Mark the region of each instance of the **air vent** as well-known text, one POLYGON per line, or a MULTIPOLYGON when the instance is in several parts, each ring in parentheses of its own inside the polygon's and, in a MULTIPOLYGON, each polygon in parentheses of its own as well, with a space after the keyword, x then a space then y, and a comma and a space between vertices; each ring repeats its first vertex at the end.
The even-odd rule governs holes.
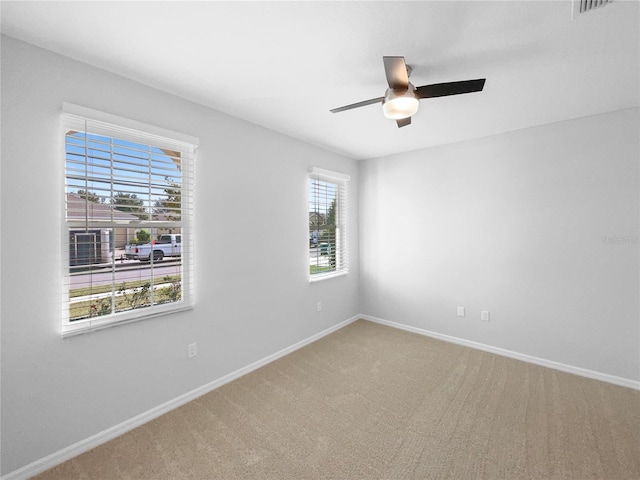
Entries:
POLYGON ((572 15, 574 19, 578 14, 582 14, 594 9, 602 6, 612 2, 614 0, 573 0, 573 10, 572 15))

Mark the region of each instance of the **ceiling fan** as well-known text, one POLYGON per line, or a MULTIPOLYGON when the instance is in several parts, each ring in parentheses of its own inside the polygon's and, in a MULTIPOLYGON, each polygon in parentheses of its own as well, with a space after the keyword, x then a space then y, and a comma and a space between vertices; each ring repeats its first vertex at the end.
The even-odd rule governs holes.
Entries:
POLYGON ((486 79, 479 79, 433 84, 416 87, 409 82, 409 78, 412 68, 406 64, 403 56, 384 56, 383 59, 386 77, 389 87, 383 96, 329 110, 335 113, 381 102, 385 117, 395 120, 399 128, 411 124, 411 116, 417 112, 420 99, 462 94, 482 91, 486 79))

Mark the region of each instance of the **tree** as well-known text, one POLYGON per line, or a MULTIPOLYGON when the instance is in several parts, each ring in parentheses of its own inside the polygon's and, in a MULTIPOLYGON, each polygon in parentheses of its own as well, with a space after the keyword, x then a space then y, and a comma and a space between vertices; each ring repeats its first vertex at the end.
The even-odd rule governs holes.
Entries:
POLYGON ((332 202, 328 211, 328 219, 327 224, 335 226, 336 224, 336 201, 335 197, 332 201, 332 202))
POLYGON ((328 233, 329 235, 330 253, 329 251, 330 256, 329 263, 334 269, 336 266, 336 249, 338 242, 336 236, 336 199, 334 198, 331 203, 330 207, 328 211, 328 221, 329 229, 328 233))
POLYGON ((104 199, 100 197, 96 194, 90 191, 81 189, 77 191, 77 195, 80 197, 88 200, 95 203, 104 203, 104 199))
POLYGON ((169 177, 165 177, 167 185, 164 190, 166 198, 154 201, 154 214, 163 214, 171 221, 179 221, 181 218, 181 209, 182 205, 181 198, 181 185, 169 177))
POLYGON ((146 229, 141 229, 136 232, 136 237, 138 242, 142 244, 148 243, 150 242, 151 236, 150 232, 146 229))
POLYGON ((111 203, 117 210, 130 213, 139 217, 145 216, 145 210, 143 206, 143 200, 138 198, 136 194, 122 193, 124 192, 117 192, 111 200, 111 203))

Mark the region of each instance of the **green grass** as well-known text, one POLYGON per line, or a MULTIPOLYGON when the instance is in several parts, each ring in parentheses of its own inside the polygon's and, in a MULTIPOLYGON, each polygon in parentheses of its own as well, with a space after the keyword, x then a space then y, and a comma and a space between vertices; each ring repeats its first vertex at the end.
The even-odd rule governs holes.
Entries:
POLYGON ((310 274, 324 273, 325 272, 335 271, 335 267, 333 266, 325 266, 311 265, 310 268, 310 274))

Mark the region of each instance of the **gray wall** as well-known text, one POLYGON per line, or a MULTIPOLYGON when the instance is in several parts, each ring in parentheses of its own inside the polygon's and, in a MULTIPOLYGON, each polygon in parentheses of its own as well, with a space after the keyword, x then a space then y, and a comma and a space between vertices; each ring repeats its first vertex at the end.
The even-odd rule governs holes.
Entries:
POLYGON ((358 314, 358 166, 355 162, 148 87, 11 39, 2 37, 2 260, 2 473, 5 474, 124 421, 358 314), (199 137, 200 147, 197 161, 196 306, 195 310, 66 339, 59 337, 62 293, 61 237, 64 163, 60 113, 63 102, 70 102, 199 137), (307 279, 307 170, 310 165, 351 174, 350 249, 354 253, 350 275, 312 284, 307 279), (198 356, 187 360, 187 343, 198 342, 198 356), (316 301, 323 301, 323 312, 316 312, 316 301))
POLYGON ((638 108, 523 130, 477 140, 362 162, 360 172, 361 303, 362 313, 419 328, 631 380, 640 380, 639 187, 640 125, 638 108), (490 323, 480 321, 480 310, 491 311, 490 323), (456 306, 466 306, 466 318, 456 317, 456 306))
POLYGON ((626 110, 462 143, 358 163, 148 87, 5 37, 2 41, 2 129, 1 254, 2 276, 2 475, 138 415, 360 313, 632 380, 639 380, 639 163, 639 109, 626 110), (197 307, 192 311, 66 339, 60 339, 63 172, 63 145, 59 118, 62 102, 70 102, 200 137, 197 167, 197 307), (309 285, 306 274, 306 173, 311 165, 351 174, 350 217, 351 274, 309 285), (199 356, 187 360, 186 345, 197 341, 199 356), (491 322, 480 322, 480 310, 491 310, 491 322), (456 306, 466 306, 467 317, 456 317, 456 306), (316 301, 323 301, 323 312, 316 312, 316 301))

